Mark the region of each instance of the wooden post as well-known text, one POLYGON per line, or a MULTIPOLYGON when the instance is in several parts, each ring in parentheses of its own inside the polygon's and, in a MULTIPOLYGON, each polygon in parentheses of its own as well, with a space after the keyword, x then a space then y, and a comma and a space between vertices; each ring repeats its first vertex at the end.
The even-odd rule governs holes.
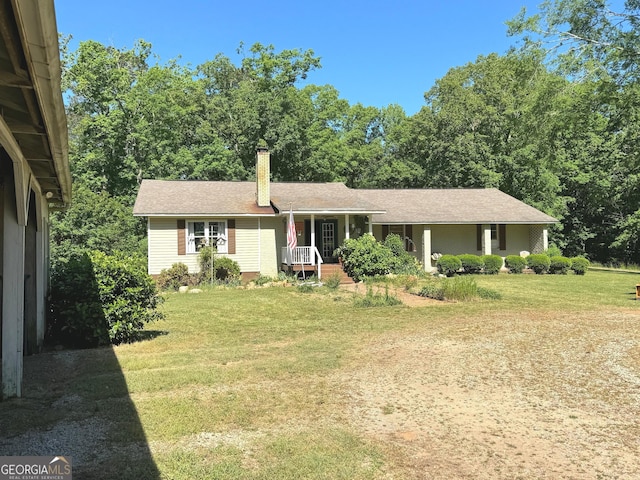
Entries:
POLYGON ((2 398, 21 397, 21 388, 23 367, 24 317, 24 294, 25 226, 19 224, 16 206, 16 198, 15 191, 12 181, 6 182, 3 214, 4 220, 2 253, 3 257, 2 280, 3 296, 2 311, 2 398))

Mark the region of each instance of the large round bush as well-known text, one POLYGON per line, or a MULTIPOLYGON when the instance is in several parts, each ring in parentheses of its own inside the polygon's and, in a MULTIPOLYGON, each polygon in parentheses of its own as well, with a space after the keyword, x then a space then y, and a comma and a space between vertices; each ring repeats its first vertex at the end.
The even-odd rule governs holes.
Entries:
POLYGON ((532 254, 526 257, 527 265, 530 268, 537 274, 543 274, 549 272, 550 262, 550 258, 545 254, 532 254))
POLYGON ((505 265, 510 273, 518 274, 522 273, 523 269, 526 267, 527 263, 526 259, 520 256, 516 255, 508 255, 505 259, 505 265))
POLYGON ((368 276, 386 275, 391 272, 391 267, 394 256, 390 248, 379 242, 371 235, 366 234, 356 239, 348 239, 336 250, 336 254, 342 259, 345 272, 357 282, 368 276))
POLYGON ((460 260, 463 272, 467 274, 476 274, 481 272, 484 266, 482 258, 477 255, 468 254, 457 255, 460 260))
POLYGON ((589 260, 583 257, 575 257, 571 259, 571 270, 573 270, 575 274, 580 275, 584 275, 588 269, 590 264, 589 260))
POLYGON ((481 256, 484 264, 483 272, 486 274, 498 274, 503 266, 503 259, 500 255, 487 255, 481 256))
POLYGON ((162 314, 156 311, 161 298, 157 295, 155 283, 146 270, 146 261, 140 257, 128 257, 119 253, 109 255, 97 251, 73 257, 66 262, 57 263, 52 272, 50 313, 48 331, 50 337, 57 342, 78 347, 83 347, 130 342, 138 339, 146 323, 162 318, 162 314))
POLYGON ((562 256, 554 256, 550 258, 550 264, 549 269, 550 273, 555 274, 567 274, 571 267, 571 261, 569 258, 562 256))
POLYGON ((438 260, 436 264, 439 273, 450 277, 454 275, 460 271, 462 267, 462 262, 457 256, 453 255, 442 255, 438 260))

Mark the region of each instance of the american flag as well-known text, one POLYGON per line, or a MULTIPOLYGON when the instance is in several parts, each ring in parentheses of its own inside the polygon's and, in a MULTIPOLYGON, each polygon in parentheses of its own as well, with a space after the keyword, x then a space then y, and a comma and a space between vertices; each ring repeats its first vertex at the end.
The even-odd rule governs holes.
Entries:
POLYGON ((297 237, 295 224, 292 210, 290 209, 289 219, 287 229, 287 245, 289 253, 289 258, 293 260, 293 252, 297 246, 297 237))

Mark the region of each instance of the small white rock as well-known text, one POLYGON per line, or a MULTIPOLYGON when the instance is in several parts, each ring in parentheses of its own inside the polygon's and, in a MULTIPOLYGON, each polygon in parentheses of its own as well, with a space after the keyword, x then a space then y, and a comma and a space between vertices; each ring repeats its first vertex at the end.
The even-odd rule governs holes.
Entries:
POLYGON ((187 293, 189 291, 189 287, 187 286, 180 286, 179 289, 179 293, 187 293))

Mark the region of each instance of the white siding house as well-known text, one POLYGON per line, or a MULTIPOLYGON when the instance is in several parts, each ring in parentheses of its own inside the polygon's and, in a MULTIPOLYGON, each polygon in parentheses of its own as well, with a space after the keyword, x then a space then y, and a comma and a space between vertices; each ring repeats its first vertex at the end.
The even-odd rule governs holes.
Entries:
POLYGON ((297 252, 294 256, 305 270, 307 264, 318 272, 318 264, 336 262, 333 252, 345 239, 371 233, 381 241, 390 233, 396 233, 405 239, 405 247, 421 261, 427 271, 434 269, 433 253, 451 254, 474 253, 479 255, 494 253, 504 257, 526 251, 537 252, 547 248, 547 226, 557 220, 496 189, 401 189, 361 190, 351 189, 340 183, 281 183, 269 181, 269 153, 263 150, 257 153, 257 182, 228 182, 143 180, 134 208, 134 215, 148 217, 149 253, 149 274, 156 275, 178 262, 186 264, 191 271, 198 271, 197 246, 202 242, 218 241, 219 253, 235 260, 246 278, 260 274, 274 277, 281 268, 298 268, 297 263, 286 265, 286 229, 289 212, 293 212, 297 241, 297 252))

